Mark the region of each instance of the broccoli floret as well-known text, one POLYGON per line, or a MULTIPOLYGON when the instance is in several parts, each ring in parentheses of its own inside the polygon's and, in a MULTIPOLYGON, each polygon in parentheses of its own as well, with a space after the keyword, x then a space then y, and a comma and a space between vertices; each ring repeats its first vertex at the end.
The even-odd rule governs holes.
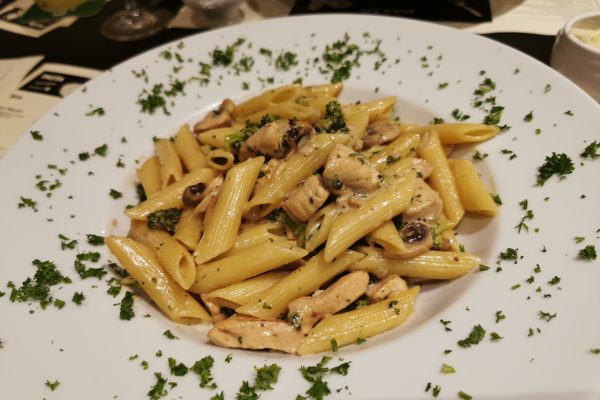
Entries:
POLYGON ((336 101, 332 101, 326 105, 325 116, 319 123, 319 127, 328 133, 342 131, 347 131, 348 129, 345 122, 340 104, 340 103, 336 101))

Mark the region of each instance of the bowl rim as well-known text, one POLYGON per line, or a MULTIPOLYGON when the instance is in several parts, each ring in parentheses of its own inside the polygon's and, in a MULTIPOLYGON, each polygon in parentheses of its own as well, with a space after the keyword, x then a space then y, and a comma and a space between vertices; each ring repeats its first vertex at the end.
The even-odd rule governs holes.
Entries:
POLYGON ((567 20, 563 28, 563 32, 565 36, 577 46, 583 50, 591 52, 595 54, 600 55, 600 48, 596 48, 582 42, 572 33, 572 29, 576 23, 589 18, 596 17, 600 18, 600 11, 592 11, 580 14, 579 14, 567 20))

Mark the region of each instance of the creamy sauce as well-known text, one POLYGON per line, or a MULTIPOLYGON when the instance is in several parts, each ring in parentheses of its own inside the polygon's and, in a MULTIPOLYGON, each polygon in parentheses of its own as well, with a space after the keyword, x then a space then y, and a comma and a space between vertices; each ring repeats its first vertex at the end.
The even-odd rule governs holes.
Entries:
POLYGON ((600 28, 595 29, 572 28, 571 32, 579 41, 589 46, 600 49, 600 28))

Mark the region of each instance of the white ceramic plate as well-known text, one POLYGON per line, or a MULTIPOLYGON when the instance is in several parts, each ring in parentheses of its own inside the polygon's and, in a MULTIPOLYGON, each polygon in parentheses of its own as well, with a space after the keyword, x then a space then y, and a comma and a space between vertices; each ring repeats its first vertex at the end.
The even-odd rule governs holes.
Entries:
MULTIPOLYGON (((174 325, 140 296, 135 299, 135 318, 129 322, 118 319, 120 295, 115 299, 106 294, 108 275, 101 279, 80 280, 73 268, 76 252, 101 251, 100 267, 112 259, 106 249, 86 245, 85 234, 125 233, 128 226, 121 209, 134 201, 135 160, 142 160, 152 152, 152 136, 171 136, 183 122, 194 122, 227 96, 238 100, 301 77, 305 84, 325 83, 330 77, 319 72, 325 46, 343 38, 345 31, 362 50, 374 49, 377 38, 386 59, 378 70, 373 66, 382 56, 365 53, 345 84, 343 101, 398 96, 397 114, 402 120, 425 123, 437 116, 451 121, 454 108, 471 116, 467 122, 481 122, 484 112, 472 106, 473 92, 487 76, 494 81, 496 104, 505 107, 501 121, 512 129, 476 148, 489 156, 475 164, 504 204, 496 220, 469 219, 460 230, 467 250, 479 253, 490 269, 426 291, 419 298, 416 313, 406 326, 341 350, 336 356, 352 362, 349 375, 327 377, 333 398, 370 399, 405 399, 432 398, 432 391, 424 392, 428 382, 441 387, 440 398, 455 398, 461 390, 475 398, 556 399, 598 399, 600 395, 600 357, 590 350, 600 347, 600 261, 579 260, 578 251, 588 245, 599 247, 600 160, 584 160, 579 154, 594 140, 599 140, 600 108, 591 98, 546 66, 497 42, 439 26, 402 19, 339 15, 279 19, 213 31, 155 49, 112 69, 67 98, 31 128, 44 136, 38 142, 27 132, 0 163, 0 282, 6 294, 0 301, 0 340, 0 384, 3 398, 40 399, 143 399, 156 381, 154 371, 179 384, 165 398, 209 398, 223 389, 226 399, 233 399, 243 380, 253 381, 253 367, 275 362, 283 368, 274 391, 261 393, 261 398, 292 399, 310 388, 298 371, 299 366, 317 363, 321 356, 303 358, 263 352, 230 351, 209 345, 205 336, 206 328, 174 325), (52 260, 74 283, 53 286, 52 295, 67 302, 66 307, 41 309, 37 303, 10 303, 7 281, 19 285, 36 271, 31 262, 35 259, 52 260), (247 39, 236 52, 236 61, 246 54, 256 60, 250 72, 233 73, 231 68, 212 67, 210 83, 201 86, 199 61, 210 63, 212 49, 232 44, 240 37, 247 39), (168 107, 170 113, 142 114, 136 101, 140 92, 159 82, 169 87, 170 76, 181 81, 194 77, 168 107), (216 392, 199 388, 195 373, 180 378, 169 375, 168 356, 189 366, 206 355, 213 355, 216 392), (575 171, 561 180, 554 176, 542 187, 536 186, 537 169, 552 152, 564 153, 573 160, 575 171), (275 63, 259 53, 260 48, 272 49, 273 61, 283 50, 297 53, 298 64, 286 72, 276 70, 275 63), (482 343, 465 350, 456 345, 479 323, 488 331, 482 343), (515 227, 527 213, 518 203, 526 199, 534 218, 525 220, 530 230, 519 233, 515 227), (106 155, 80 161, 77 155, 105 144, 109 147, 106 155), (35 186, 38 181, 62 181, 49 198, 35 186), (518 247, 518 263, 498 261, 499 252, 518 247), (79 241, 76 250, 61 250, 58 233, 79 241), (38 212, 17 206, 21 197, 37 200, 38 212), (86 299, 80 307, 70 301, 74 292, 84 292, 86 299), (105 116, 85 116, 97 106, 105 109, 105 116), (441 374, 442 363, 455 367, 455 374, 441 374), (162 333, 169 328, 180 340, 168 340, 162 333), (557 316, 548 322, 540 318, 540 310, 557 316), (109 195, 110 188, 125 194, 115 201, 109 195), (497 332, 504 339, 490 342, 490 332, 497 332), (69 169, 64 176, 46 165, 69 169), (148 83, 133 74, 145 70, 148 83), (54 392, 44 383, 60 381, 54 392), (507 317, 496 323, 497 310, 507 317), (447 332, 439 320, 451 321, 447 332), (234 355, 230 364, 223 361, 228 354, 234 355), (559 284, 546 283, 559 276, 559 284), (115 166, 120 158, 126 168, 115 166), (523 120, 532 111, 532 121, 523 120), (139 365, 145 359, 148 370, 139 365), (246 81, 250 90, 241 90, 246 81)), ((475 149, 467 147, 458 154, 470 159, 475 149)))

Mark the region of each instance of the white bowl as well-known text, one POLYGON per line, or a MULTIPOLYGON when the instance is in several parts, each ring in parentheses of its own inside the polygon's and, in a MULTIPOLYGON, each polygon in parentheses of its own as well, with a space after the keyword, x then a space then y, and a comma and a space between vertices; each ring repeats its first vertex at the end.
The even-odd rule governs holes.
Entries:
POLYGON ((558 34, 554 45, 551 57, 551 66, 556 70, 574 82, 599 102, 600 102, 600 49, 584 43, 572 33, 573 28, 593 29, 600 30, 600 12, 591 12, 576 16, 567 21, 564 26, 558 34))

